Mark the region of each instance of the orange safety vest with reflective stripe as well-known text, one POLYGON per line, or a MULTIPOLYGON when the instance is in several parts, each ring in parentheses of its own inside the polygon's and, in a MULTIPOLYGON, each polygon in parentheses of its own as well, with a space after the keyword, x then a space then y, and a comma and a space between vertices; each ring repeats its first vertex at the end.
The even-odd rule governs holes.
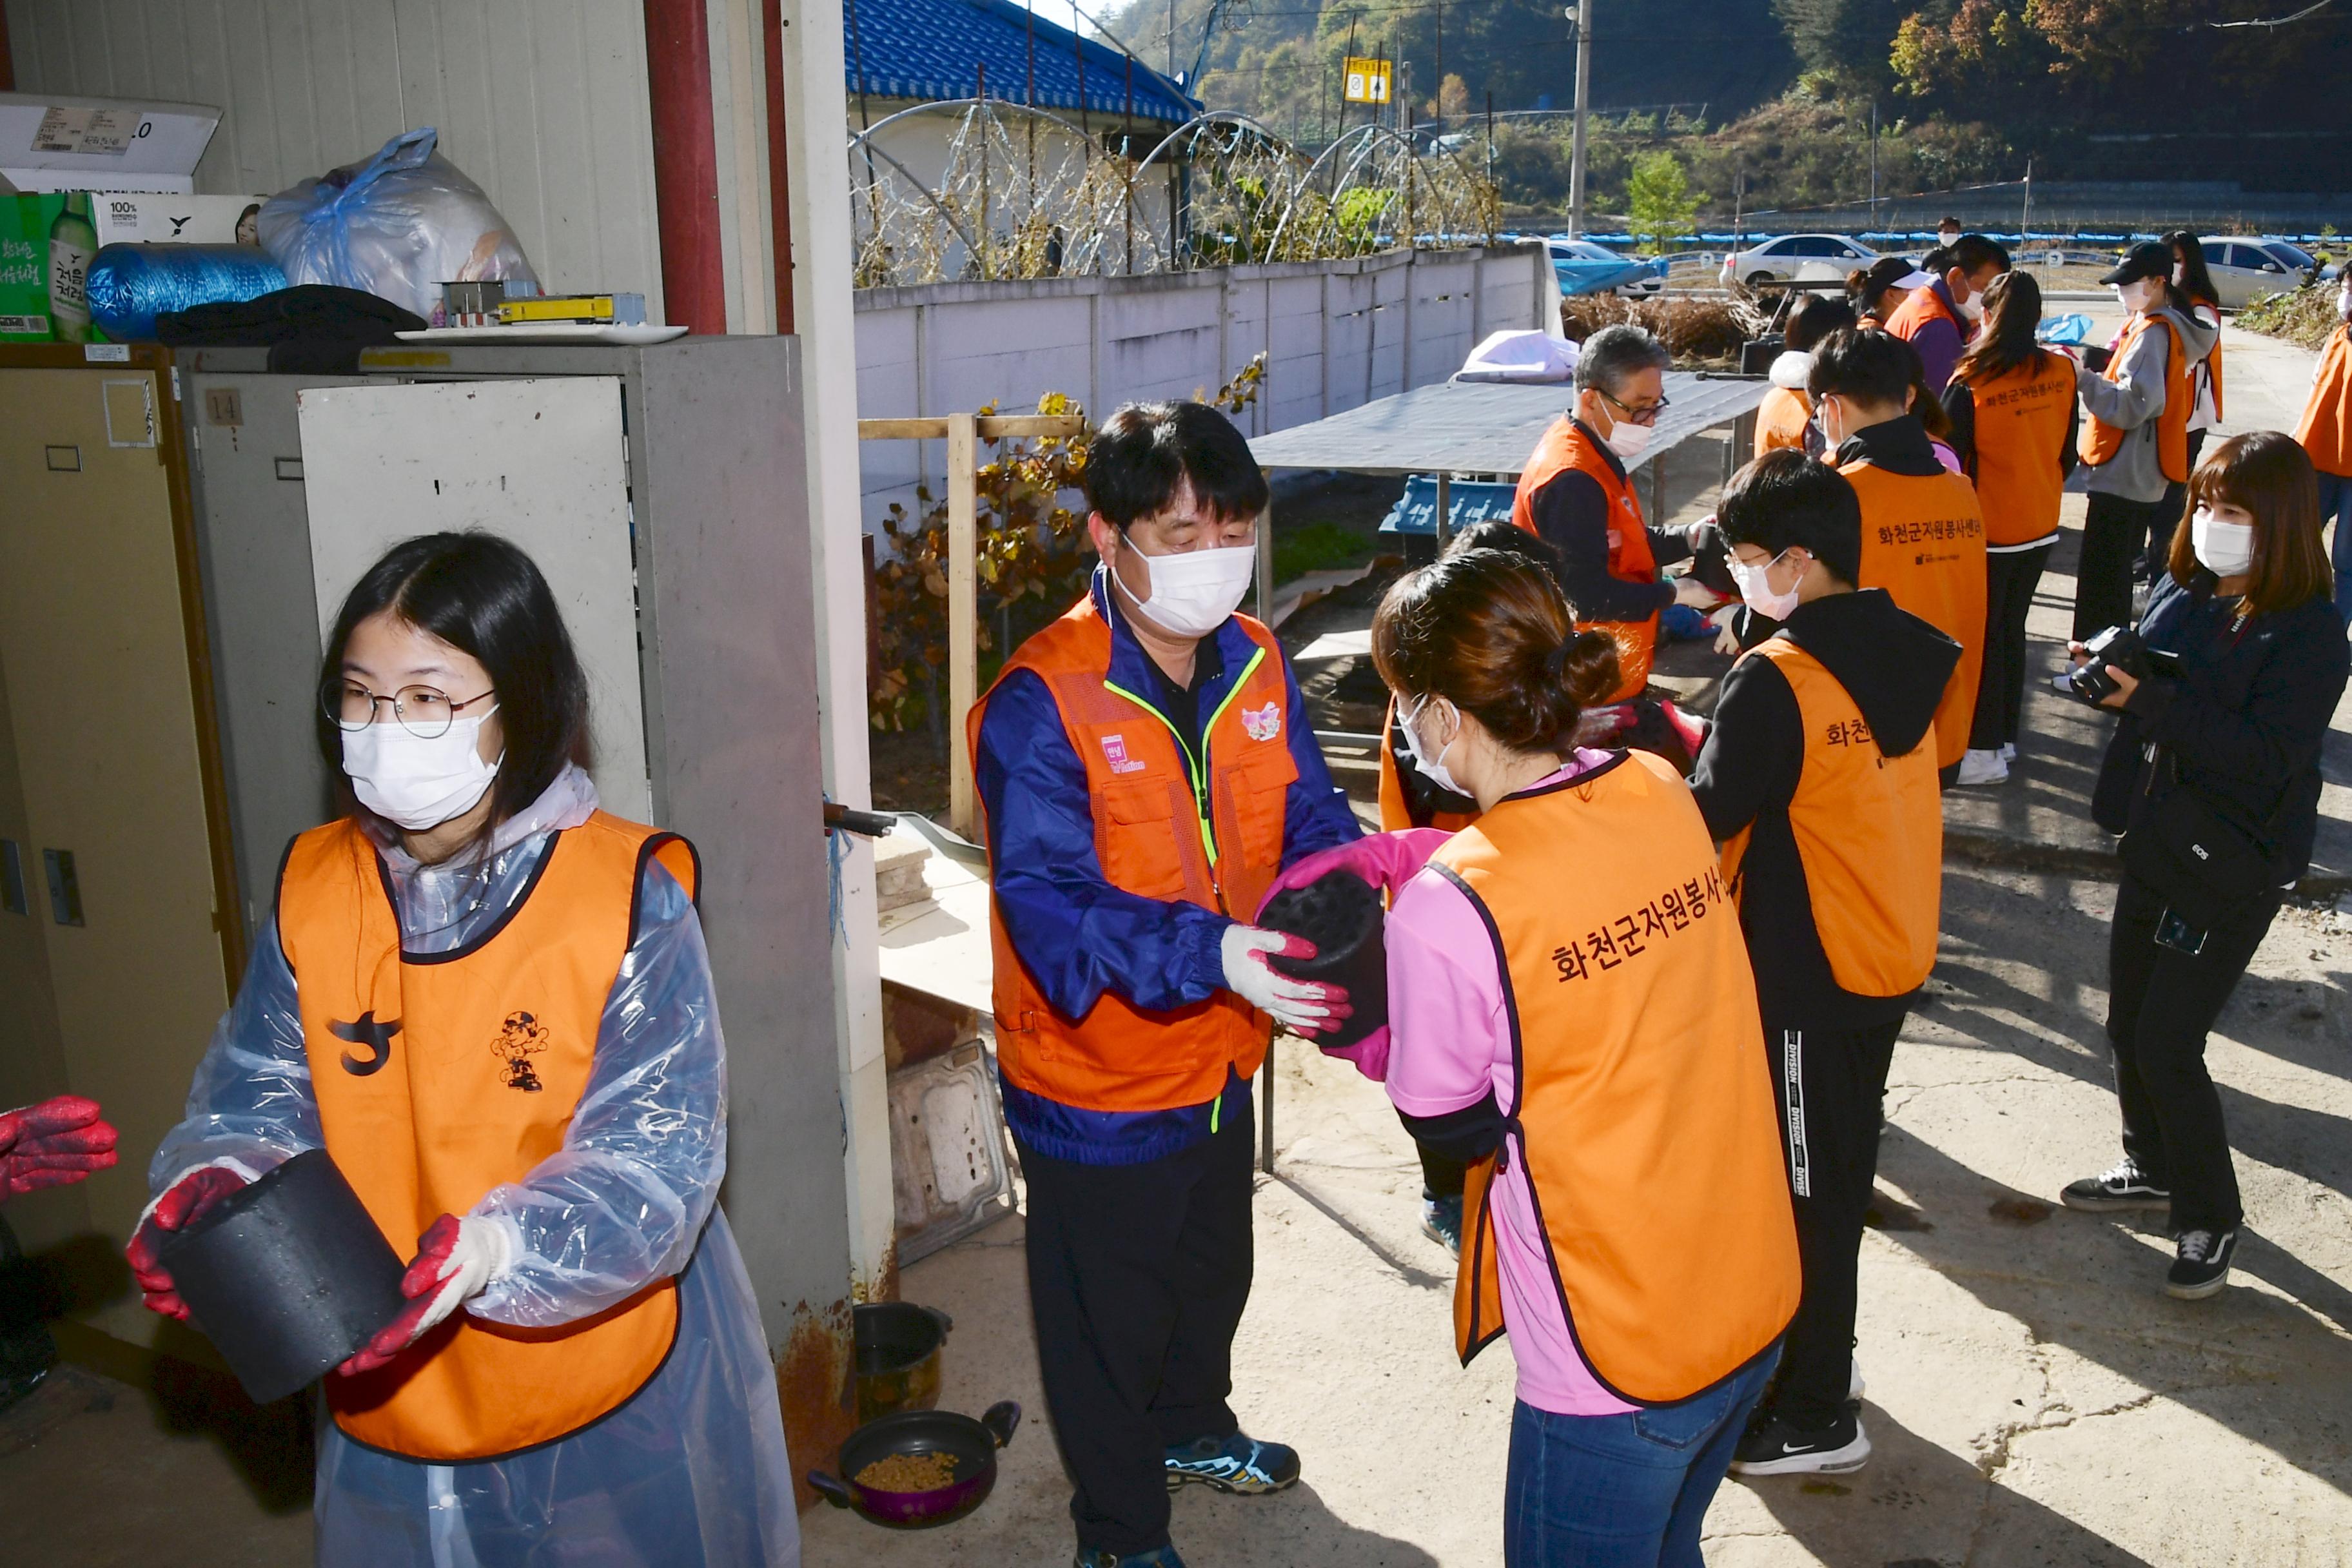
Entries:
MULTIPOLYGON (((2164 406, 2157 417, 2158 467, 2166 479, 2177 482, 2188 479, 2188 426, 2194 411, 2194 384, 2182 335, 2175 322, 2162 315, 2135 314, 2127 323, 2101 375, 2111 383, 2120 380, 2120 373, 2139 336, 2159 323, 2168 335, 2164 406)), ((2109 463, 2119 454, 2130 432, 2105 421, 2086 411, 2078 443, 2082 460, 2095 467, 2109 463)))
POLYGON ((1965 343, 1971 335, 1971 327, 1947 304, 1932 285, 1924 285, 1912 290, 1886 319, 1885 330, 1893 335, 1907 341, 1916 337, 1926 325, 1938 317, 1950 322, 1965 343))
MULTIPOLYGON (((658 858, 691 894, 698 888, 698 867, 685 839, 598 812, 582 826, 556 833, 515 910, 467 946, 444 952, 404 953, 386 871, 368 837, 349 818, 302 833, 290 846, 278 884, 278 936, 297 984, 306 1052, 325 1146, 387 1239, 404 1256, 437 1216, 467 1214, 494 1187, 519 1181, 561 1148, 593 1067, 600 1020, 636 927, 638 884, 648 858, 658 858)), ((551 1328, 519 1328, 457 1312, 386 1367, 323 1383, 335 1423, 356 1441, 412 1458, 446 1464, 492 1458, 567 1436, 625 1404, 664 1363, 677 1328, 675 1279, 663 1279, 593 1317, 551 1328)))
POLYGON ((2053 536, 2058 530, 2063 476, 2060 466, 2075 397, 2075 363, 2064 355, 2049 352, 2038 374, 2029 361, 1993 377, 1968 383, 1974 404, 1976 490, 1989 545, 2023 544, 2053 536))
MULTIPOLYGON (((1533 497, 1550 480, 1571 468, 1585 473, 1601 484, 1607 504, 1608 574, 1622 581, 1654 584, 1659 578, 1643 514, 1627 478, 1621 475, 1611 457, 1588 439, 1570 416, 1563 416, 1545 430, 1518 479, 1512 512, 1513 523, 1533 535, 1539 533, 1532 510, 1533 497)), ((1619 703, 1642 695, 1654 660, 1660 616, 1656 612, 1638 622, 1578 621, 1577 630, 1598 629, 1614 636, 1620 645, 1621 684, 1605 700, 1619 703)))
POLYGON ((2293 435, 2317 469, 2336 476, 2352 475, 2352 326, 2338 326, 2328 341, 2320 358, 2307 402, 2293 435))
POLYGON ((1799 1259, 1759 1007, 1743 937, 1696 800, 1667 762, 1630 751, 1597 771, 1507 798, 1438 849, 1430 863, 1472 898, 1498 952, 1514 1041, 1513 1085, 1501 1151, 1472 1168, 1454 1307, 1457 1350, 1465 1362, 1505 1330, 1489 1190, 1499 1162, 1523 1162, 1567 1321, 1578 1349, 1605 1388, 1632 1403, 1665 1404, 1689 1397, 1735 1372, 1775 1342, 1800 1299, 1799 1259))
POLYGON ((1805 445, 1805 432, 1813 414, 1812 403, 1803 391, 1776 385, 1769 389, 1758 409, 1753 456, 1760 458, 1771 450, 1788 448, 1802 451, 1805 445))
POLYGON ((1985 526, 1974 489, 1965 477, 1947 471, 1919 476, 1895 474, 1863 460, 1840 468, 1860 500, 1863 524, 1859 586, 1885 588, 1900 608, 1928 622, 1960 644, 1963 652, 1935 716, 1938 768, 1957 764, 1967 749, 1984 652, 1987 577, 1985 526))
MULTIPOLYGON (((1905 995, 1925 982, 1935 960, 1940 909, 1942 816, 1934 747, 1923 742, 1900 758, 1885 756, 1854 700, 1827 667, 1788 637, 1775 635, 1740 656, 1770 659, 1786 679, 1797 700, 1805 742, 1798 784, 1787 810, 1818 935, 1836 984, 1845 991, 1874 998, 1905 995)), ((1753 825, 1726 843, 1721 861, 1735 900, 1745 891, 1739 876, 1753 825)))
MULTIPOLYGON (((1086 769, 1097 856, 1107 881, 1124 891, 1162 901, 1182 900, 1251 921, 1282 865, 1287 793, 1298 774, 1286 736, 1304 716, 1289 712, 1283 655, 1271 631, 1253 619, 1235 616, 1256 649, 1204 728, 1207 754, 1197 768, 1167 721, 1145 698, 1111 684, 1112 634, 1088 594, 1069 613, 1026 641, 1007 662, 998 681, 1023 668, 1042 678, 1055 701, 1069 743, 1086 769)), ((1146 1012, 1107 989, 1084 1018, 1063 1018, 1024 968, 1011 941, 1001 905, 992 899, 992 994, 1000 1069, 1013 1084, 1061 1104, 1111 1112, 1168 1110, 1205 1103, 1223 1090, 1229 1070, 1248 1078, 1264 1060, 1271 1022, 1228 990, 1177 1011, 1146 1012)), ((968 716, 966 739, 976 763, 987 697, 968 716)))

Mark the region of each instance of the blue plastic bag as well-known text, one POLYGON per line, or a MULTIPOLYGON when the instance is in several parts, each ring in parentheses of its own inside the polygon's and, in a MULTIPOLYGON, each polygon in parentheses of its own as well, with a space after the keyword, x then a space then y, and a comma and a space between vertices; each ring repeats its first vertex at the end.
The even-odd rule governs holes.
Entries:
POLYGON ((88 300, 93 322, 113 342, 153 340, 157 316, 210 303, 245 301, 289 286, 285 271, 260 248, 246 246, 118 243, 102 247, 90 263, 87 277, 88 300))
POLYGON ((539 279, 505 219, 480 187, 436 153, 437 130, 423 126, 394 138, 370 159, 298 184, 266 202, 257 218, 260 241, 293 284, 326 284, 371 291, 430 321, 439 318, 442 282, 539 279))
POLYGON ((2093 330, 2092 318, 2081 313, 2069 313, 2044 319, 2036 329, 2036 340, 2044 344, 2078 345, 2088 342, 2093 330))

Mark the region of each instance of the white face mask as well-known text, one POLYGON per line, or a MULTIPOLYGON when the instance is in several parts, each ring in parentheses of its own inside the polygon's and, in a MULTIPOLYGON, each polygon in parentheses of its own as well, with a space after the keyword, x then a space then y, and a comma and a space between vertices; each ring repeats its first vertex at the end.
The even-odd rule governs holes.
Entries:
POLYGON ((1454 742, 1460 737, 1459 713, 1456 710, 1456 726, 1454 737, 1438 749, 1434 756, 1429 754, 1414 728, 1414 721, 1433 699, 1424 696, 1410 710, 1401 715, 1399 721, 1404 742, 1416 769, 1439 786, 1459 795, 1472 798, 1472 792, 1462 784, 1445 767, 1443 759, 1454 742))
POLYGON ((2211 510, 2200 507, 2194 511, 2191 522, 2192 551, 2199 562, 2221 577, 2231 577, 2249 572, 2253 559, 2253 527, 2220 520, 2211 510))
POLYGON ((2150 309, 2163 298, 2163 284, 2161 279, 2145 279, 2116 286, 2119 300, 2127 310, 2143 311, 2150 309))
POLYGON ((1618 419, 1605 438, 1606 445, 1622 459, 1630 462, 1645 451, 1654 436, 1654 427, 1634 424, 1623 419, 1618 419))
POLYGON ((1156 626, 1173 636, 1197 638, 1213 633, 1234 614, 1255 577, 1258 550, 1255 544, 1211 548, 1164 555, 1146 555, 1123 538, 1121 545, 1145 562, 1151 587, 1148 600, 1138 601, 1114 570, 1110 575, 1138 611, 1156 626))
POLYGON ((397 722, 381 722, 341 732, 343 768, 362 805, 412 833, 428 830, 464 814, 480 801, 498 773, 499 762, 483 763, 478 754, 478 736, 485 716, 457 718, 445 733, 431 739, 419 738, 397 722))
MULTIPOLYGON (((1769 585, 1769 573, 1780 558, 1776 556, 1774 561, 1761 565, 1753 565, 1733 558, 1728 563, 1744 602, 1758 614, 1777 622, 1787 620, 1798 605, 1799 595, 1795 583, 1786 593, 1774 593, 1769 585)), ((1804 573, 1801 567, 1797 583, 1801 583, 1804 573)))
POLYGON ((2339 289, 2338 301, 2339 314, 2347 321, 2352 321, 2352 284, 2349 284, 2339 289))
POLYGON ((1981 294, 1971 293, 1968 298, 1958 302, 1958 310, 1963 318, 1970 323, 1980 323, 1985 316, 1985 307, 1981 294))

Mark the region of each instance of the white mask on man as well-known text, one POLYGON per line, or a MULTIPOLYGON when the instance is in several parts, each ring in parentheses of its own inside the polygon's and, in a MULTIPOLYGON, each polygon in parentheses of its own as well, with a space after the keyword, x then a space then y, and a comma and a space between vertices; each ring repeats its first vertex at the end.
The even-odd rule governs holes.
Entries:
POLYGON ((1146 563, 1150 589, 1149 600, 1137 600, 1114 569, 1110 575, 1138 611, 1156 626, 1175 637, 1198 637, 1212 634, 1234 614, 1255 577, 1258 552, 1255 544, 1218 547, 1160 555, 1147 555, 1122 539, 1122 543, 1146 563))
POLYGON ((1612 450, 1621 460, 1630 462, 1641 456, 1647 448, 1654 436, 1654 426, 1634 424, 1628 420, 1619 418, 1604 439, 1612 450))

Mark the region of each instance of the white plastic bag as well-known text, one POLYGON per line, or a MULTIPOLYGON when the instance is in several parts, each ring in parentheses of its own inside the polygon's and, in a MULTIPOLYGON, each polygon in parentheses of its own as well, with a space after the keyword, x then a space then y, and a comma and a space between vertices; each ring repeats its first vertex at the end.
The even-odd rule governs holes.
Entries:
POLYGON ((480 187, 435 152, 438 131, 423 126, 396 137, 368 160, 299 184, 265 203, 257 217, 260 242, 294 284, 330 284, 370 291, 432 322, 437 319, 443 281, 539 279, 509 226, 480 187))
POLYGON ((1579 344, 1541 330, 1498 330, 1476 345, 1453 380, 1459 382, 1489 382, 1537 384, 1566 382, 1572 375, 1579 353, 1579 344))

